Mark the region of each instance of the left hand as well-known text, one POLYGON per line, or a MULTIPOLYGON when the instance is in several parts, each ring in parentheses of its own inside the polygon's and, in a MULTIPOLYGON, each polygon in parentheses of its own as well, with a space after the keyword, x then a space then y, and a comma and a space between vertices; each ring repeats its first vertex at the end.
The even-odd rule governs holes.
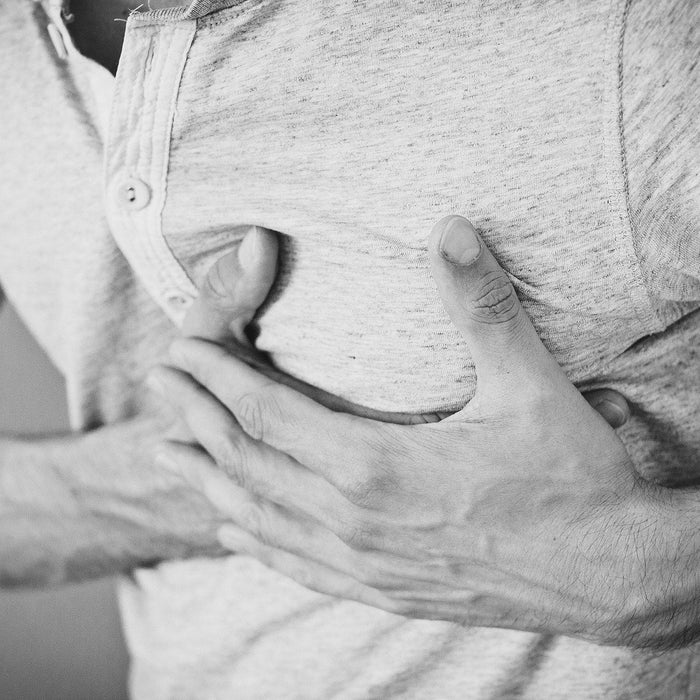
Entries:
POLYGON ((222 543, 234 551, 245 552, 312 589, 375 606, 405 616, 578 636, 604 643, 656 645, 671 632, 658 621, 667 614, 666 571, 679 543, 658 527, 659 489, 638 479, 622 443, 600 415, 584 400, 540 341, 504 272, 464 218, 448 216, 434 227, 429 246, 434 277, 450 317, 467 340, 477 371, 477 394, 462 411, 436 424, 394 425, 329 410, 313 400, 258 373, 214 343, 192 339, 177 340, 171 350, 173 367, 155 370, 198 442, 207 452, 175 441, 162 445, 162 453, 186 479, 197 483, 232 521, 219 532, 222 543))

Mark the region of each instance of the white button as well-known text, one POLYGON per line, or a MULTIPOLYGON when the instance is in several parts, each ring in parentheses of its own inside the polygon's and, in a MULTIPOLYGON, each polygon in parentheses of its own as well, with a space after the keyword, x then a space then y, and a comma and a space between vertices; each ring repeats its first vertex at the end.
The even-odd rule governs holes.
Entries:
POLYGON ((148 185, 138 178, 127 178, 118 185, 116 192, 117 199, 122 207, 136 211, 142 209, 148 205, 151 199, 151 191, 148 185))

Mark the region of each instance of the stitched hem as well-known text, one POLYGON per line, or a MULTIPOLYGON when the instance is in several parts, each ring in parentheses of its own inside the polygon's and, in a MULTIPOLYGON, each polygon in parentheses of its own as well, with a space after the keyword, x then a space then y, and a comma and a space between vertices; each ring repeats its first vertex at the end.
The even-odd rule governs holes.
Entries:
POLYGON ((636 309, 638 318, 645 324, 651 323, 650 332, 657 332, 663 330, 665 326, 659 314, 655 309, 649 287, 642 270, 638 242, 638 235, 631 208, 629 189, 628 162, 625 140, 624 119, 624 103, 623 99, 624 79, 623 75, 625 38, 629 13, 632 0, 625 0, 620 26, 617 49, 617 130, 620 152, 620 164, 625 212, 627 220, 626 225, 628 229, 638 273, 645 295, 646 313, 636 309))

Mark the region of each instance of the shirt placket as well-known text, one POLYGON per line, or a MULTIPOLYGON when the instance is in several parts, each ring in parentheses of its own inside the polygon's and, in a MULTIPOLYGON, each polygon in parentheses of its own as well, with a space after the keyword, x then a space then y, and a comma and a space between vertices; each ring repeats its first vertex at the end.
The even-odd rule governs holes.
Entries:
POLYGON ((195 287, 168 247, 163 235, 162 218, 166 197, 171 134, 179 85, 189 49, 196 30, 196 19, 151 22, 136 21, 133 16, 128 23, 116 84, 105 156, 105 194, 107 218, 115 240, 149 294, 178 325, 196 294, 195 287))
MULTIPOLYGON (((176 323, 180 323, 196 294, 196 288, 165 242, 162 229, 162 218, 166 197, 170 141, 179 84, 197 27, 197 20, 215 12, 236 6, 256 3, 261 0, 192 0, 188 6, 148 11, 134 10, 129 17, 117 75, 105 149, 104 192, 106 214, 114 240, 151 296, 176 323)), ((46 29, 59 61, 80 57, 65 24, 64 3, 59 0, 35 0, 41 3, 48 21, 46 29)))

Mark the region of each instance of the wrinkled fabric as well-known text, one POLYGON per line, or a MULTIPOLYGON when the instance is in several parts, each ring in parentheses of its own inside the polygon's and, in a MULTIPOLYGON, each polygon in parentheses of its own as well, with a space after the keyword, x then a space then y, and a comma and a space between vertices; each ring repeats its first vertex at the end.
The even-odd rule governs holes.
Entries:
MULTIPOLYGON (((700 6, 692 0, 475 2, 197 1, 189 7, 131 15, 116 80, 74 52, 61 61, 45 30, 50 20, 39 2, 0 2, 0 124, 0 280, 7 295, 67 379, 72 425, 78 430, 123 419, 150 408, 141 380, 163 355, 209 266, 256 224, 282 233, 279 280, 260 316, 258 343, 283 370, 353 401, 382 410, 425 411, 458 409, 473 395, 475 378, 467 347, 448 320, 429 274, 425 241, 434 222, 451 212, 468 216, 505 268, 544 342, 581 390, 605 386, 621 391, 633 405, 633 419, 619 432, 641 473, 682 481, 690 479, 700 451, 696 416, 700 414, 700 275, 698 146, 700 6), (149 202, 140 208, 124 205, 123 188, 134 181, 145 184, 149 202)), ((660 654, 602 647, 566 638, 403 619, 362 605, 317 595, 242 556, 171 563, 138 572, 122 586, 122 610, 132 658, 132 695, 149 700, 192 698, 694 698, 699 694, 695 648, 660 654)))

